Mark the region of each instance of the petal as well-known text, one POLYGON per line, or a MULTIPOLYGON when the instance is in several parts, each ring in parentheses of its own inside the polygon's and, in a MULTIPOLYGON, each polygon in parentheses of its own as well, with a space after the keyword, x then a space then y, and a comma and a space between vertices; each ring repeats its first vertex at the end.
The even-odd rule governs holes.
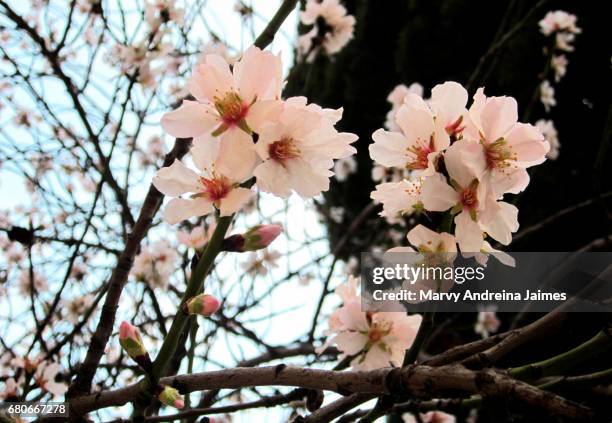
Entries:
POLYGON ((524 169, 520 168, 510 172, 493 170, 491 173, 489 180, 489 184, 496 198, 498 198, 507 193, 517 194, 523 191, 529 183, 530 178, 528 172, 524 169))
POLYGON ((402 131, 408 141, 409 146, 411 146, 418 142, 429 144, 430 137, 434 134, 435 130, 434 120, 431 112, 423 110, 412 108, 404 104, 399 109, 396 115, 395 119, 402 131))
POLYGON ((170 224, 175 224, 194 216, 200 216, 208 214, 214 211, 212 204, 207 200, 203 198, 188 199, 174 198, 166 206, 164 212, 164 220, 170 224))
POLYGON ((218 115, 214 109, 207 105, 192 101, 185 100, 181 106, 177 110, 167 113, 162 117, 161 124, 164 131, 176 137, 180 137, 184 138, 191 137, 196 137, 213 128, 218 122, 218 115))
POLYGON ((153 179, 153 184, 162 194, 169 196, 176 197, 188 192, 198 192, 200 188, 199 176, 193 171, 185 166, 180 160, 176 159, 171 166, 160 169, 153 179))
POLYGON ((286 166, 289 174, 291 188, 304 198, 310 198, 315 196, 323 191, 327 191, 329 188, 329 180, 330 176, 333 176, 333 173, 325 169, 315 169, 307 161, 297 158, 299 159, 289 160, 286 166))
POLYGON ((256 167, 254 171, 254 175, 257 179, 257 186, 262 190, 284 198, 291 196, 291 189, 289 183, 289 177, 287 171, 284 167, 277 164, 273 160, 268 160, 256 167))
POLYGON ((223 198, 220 202, 220 217, 229 216, 235 213, 241 209, 250 199, 254 193, 252 190, 245 188, 239 187, 230 191, 227 196, 223 198))
POLYGON ((473 221, 469 213, 464 211, 455 217, 454 221, 456 225, 455 233, 457 241, 462 252, 476 253, 480 251, 483 241, 483 234, 477 222, 473 221))
POLYGON ((421 200, 423 203, 425 209, 431 211, 444 211, 454 206, 459 200, 458 195, 452 187, 447 184, 444 176, 438 173, 425 178, 421 190, 421 200))
POLYGON ((250 104, 256 99, 260 100, 279 99, 282 85, 282 67, 280 56, 276 56, 271 53, 252 46, 245 51, 240 61, 235 64, 233 72, 235 80, 239 93, 244 101, 250 104))
POLYGON ((517 123, 508 134, 506 138, 512 150, 516 155, 516 161, 525 163, 531 166, 539 164, 545 161, 545 156, 549 149, 544 141, 544 137, 538 129, 531 124, 517 123))
POLYGON ((481 122, 485 137, 488 142, 492 142, 506 135, 511 128, 517 123, 518 118, 517 103, 513 97, 492 97, 488 99, 481 112, 481 122))
POLYGON ((337 346, 339 350, 348 355, 353 355, 357 354, 362 351, 365 346, 367 339, 365 336, 357 332, 344 332, 338 334, 334 337, 334 341, 337 346))
POLYGON ((233 77, 227 62, 222 56, 215 54, 206 55, 205 63, 198 66, 195 73, 188 82, 188 88, 191 94, 197 99, 202 102, 213 102, 215 97, 223 97, 228 92, 232 91, 233 87, 233 77))
POLYGON ((257 158, 253 141, 251 136, 238 128, 230 128, 222 134, 221 142, 218 156, 215 165, 216 170, 233 181, 242 182, 252 177, 257 158))
POLYGON ((379 129, 372 134, 372 137, 375 142, 369 146, 370 157, 378 163, 386 167, 404 167, 406 160, 406 150, 409 146, 408 141, 401 133, 386 131, 382 129, 379 129))
POLYGON ((503 202, 497 202, 493 211, 483 223, 483 229, 494 239, 504 245, 508 245, 512 239, 512 233, 517 231, 519 227, 518 218, 518 209, 513 205, 503 202))
POLYGON ((210 174, 212 169, 212 165, 218 156, 221 142, 221 138, 212 136, 211 134, 207 134, 193 139, 193 144, 190 150, 193 162, 199 170, 206 174, 210 174))
POLYGON ((279 100, 264 100, 255 102, 249 109, 246 119, 248 125, 254 132, 259 134, 263 130, 263 126, 268 123, 276 121, 283 109, 283 102, 279 100))
POLYGON ((443 122, 444 126, 454 123, 466 110, 465 109, 468 98, 468 93, 462 85, 456 82, 450 81, 436 85, 432 90, 431 101, 431 105, 437 113, 436 114, 443 122))
POLYGON ((451 178, 458 183, 461 187, 466 188, 475 179, 482 179, 486 166, 486 161, 483 148, 479 142, 473 141, 469 141, 464 139, 456 142, 444 152, 444 162, 451 178))

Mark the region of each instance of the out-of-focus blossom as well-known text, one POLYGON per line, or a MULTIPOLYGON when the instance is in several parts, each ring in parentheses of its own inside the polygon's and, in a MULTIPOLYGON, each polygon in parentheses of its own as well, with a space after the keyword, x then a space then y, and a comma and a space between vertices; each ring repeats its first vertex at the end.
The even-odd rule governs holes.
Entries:
POLYGON ((84 316, 86 311, 92 306, 93 302, 93 298, 91 294, 87 294, 85 295, 81 295, 76 297, 67 303, 66 308, 67 318, 70 323, 75 324, 84 316))
POLYGON ((567 57, 563 54, 559 55, 554 55, 551 60, 551 65, 554 71, 555 79, 556 82, 559 82, 564 75, 566 75, 568 62, 567 57))
POLYGON ((270 270, 277 267, 277 262, 281 255, 278 251, 272 251, 265 249, 258 252, 253 252, 242 266, 245 270, 247 274, 253 277, 258 276, 266 276, 270 270))
POLYGON ((156 31, 163 23, 171 22, 177 25, 181 25, 183 23, 184 15, 184 10, 177 7, 175 0, 150 0, 146 3, 145 10, 145 18, 152 31, 156 31))
POLYGON ((501 323, 496 314, 495 311, 480 311, 478 314, 477 321, 475 325, 474 330, 477 334, 479 334, 484 338, 488 337, 492 333, 497 332, 501 324, 501 323))
POLYGON ((536 128, 543 134, 544 138, 548 141, 550 145, 550 149, 547 154, 546 157, 551 160, 555 160, 558 158, 561 145, 558 138, 558 132, 552 120, 540 119, 535 124, 536 128))
POLYGON ((299 37, 298 42, 298 54, 309 62, 313 61, 321 48, 329 57, 339 52, 353 37, 355 22, 355 18, 347 13, 346 8, 340 4, 339 0, 308 0, 305 9, 300 15, 300 20, 303 25, 312 27, 307 33, 299 37))
POLYGON ((407 96, 411 93, 421 97, 424 95, 424 89, 422 85, 418 83, 413 83, 407 87, 406 85, 402 84, 397 85, 390 93, 387 98, 387 101, 392 105, 391 110, 386 114, 385 128, 391 131, 399 132, 400 128, 395 121, 395 116, 407 96))
POLYGON ((357 169, 357 163, 354 157, 352 156, 337 160, 334 165, 333 170, 335 177, 337 181, 342 182, 346 180, 350 174, 354 174, 357 169))
POLYGON ((61 366, 57 363, 51 362, 42 362, 37 366, 34 378, 37 384, 40 388, 56 397, 64 395, 68 388, 66 384, 57 382, 56 379, 61 370, 61 366))
POLYGON ((576 24, 577 20, 576 16, 567 12, 560 10, 549 11, 539 23, 541 33, 548 36, 556 32, 567 32, 577 34, 581 32, 581 29, 576 24))
POLYGON ((540 100, 544 107, 547 113, 552 107, 556 106, 555 90, 548 80, 543 80, 540 85, 540 100))
POLYGON ((164 240, 159 240, 143 248, 140 253, 136 256, 132 270, 132 274, 139 280, 145 282, 154 288, 158 287, 163 289, 167 287, 169 283, 169 279, 176 269, 176 263, 178 256, 176 249, 164 240))
POLYGON ((35 270, 31 272, 27 269, 22 270, 19 280, 19 289, 22 295, 29 297, 32 294, 38 295, 42 293, 44 294, 48 289, 48 282, 46 277, 35 270))
POLYGON ((402 419, 404 423, 456 423, 456 417, 452 415, 439 411, 431 411, 426 413, 419 413, 419 419, 417 420, 413 414, 407 413, 402 414, 402 419))
POLYGON ((212 223, 206 227, 199 225, 190 230, 179 230, 177 233, 177 238, 180 243, 190 248, 197 249, 201 249, 210 239, 216 228, 216 223, 212 223))

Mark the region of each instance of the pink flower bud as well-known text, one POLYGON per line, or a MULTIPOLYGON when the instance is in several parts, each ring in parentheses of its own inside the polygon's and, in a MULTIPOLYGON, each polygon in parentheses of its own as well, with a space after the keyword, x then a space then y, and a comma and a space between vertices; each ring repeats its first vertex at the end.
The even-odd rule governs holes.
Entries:
POLYGON ((189 314, 198 314, 206 316, 210 316, 218 310, 220 306, 219 300, 213 296, 208 294, 201 294, 188 300, 186 304, 186 309, 189 314))
POLYGON ((180 409, 184 407, 184 400, 177 389, 169 386, 164 386, 163 389, 159 395, 158 398, 162 404, 174 407, 180 409))
POLYGON ((138 362, 140 358, 148 355, 139 331, 136 327, 123 320, 120 326, 119 336, 119 340, 122 347, 131 358, 138 362))
POLYGON ((265 248, 273 242, 283 230, 282 226, 275 224, 268 225, 258 225, 250 229, 243 234, 234 235, 229 237, 224 240, 222 248, 223 251, 239 252, 254 251, 265 248))

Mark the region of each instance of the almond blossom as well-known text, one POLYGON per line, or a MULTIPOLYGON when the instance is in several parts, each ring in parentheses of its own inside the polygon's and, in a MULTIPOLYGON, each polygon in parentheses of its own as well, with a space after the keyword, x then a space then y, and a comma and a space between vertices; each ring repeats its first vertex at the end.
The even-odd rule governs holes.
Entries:
POLYGON ((576 16, 565 11, 559 10, 548 12, 543 19, 539 22, 540 32, 546 36, 548 36, 556 32, 567 32, 577 34, 581 32, 581 29, 576 24, 577 20, 576 16))
POLYGON ((543 80, 540 85, 540 100, 544 106, 546 112, 549 112, 552 107, 556 106, 555 90, 548 80, 543 80))
POLYGON ((383 183, 376 186, 376 190, 371 193, 372 199, 383 204, 383 209, 378 215, 386 217, 388 221, 394 222, 399 218, 422 210, 422 205, 420 197, 421 193, 421 179, 417 179, 413 181, 404 179, 398 182, 393 182, 383 183))
MULTIPOLYGON (((473 103, 469 110, 464 133, 466 139, 460 140, 453 145, 454 153, 463 157, 457 157, 457 161, 462 161, 472 168, 475 176, 482 181, 484 176, 486 184, 492 191, 494 196, 498 197, 505 193, 517 193, 523 191, 529 182, 529 177, 525 169, 543 162, 549 146, 540 133, 534 126, 518 122, 518 110, 516 101, 511 97, 486 97, 482 88, 476 92, 473 103), (481 146, 479 157, 473 157, 475 142, 481 146), (484 164, 484 171, 480 169, 484 164)), ((448 153, 445 158, 448 162, 448 153)))
POLYGON ((143 248, 140 253, 136 256, 131 272, 137 280, 145 282, 155 289, 157 287, 164 288, 168 286, 170 277, 174 272, 176 268, 176 262, 178 259, 178 254, 175 248, 170 245, 166 240, 159 240, 143 248))
POLYGON ((391 104, 392 108, 386 115, 385 128, 391 131, 399 131, 400 129, 395 120, 395 116, 399 108, 400 108, 408 94, 412 93, 422 97, 424 93, 424 89, 422 85, 418 83, 413 83, 409 86, 402 84, 397 85, 390 93, 387 98, 387 101, 391 104))
POLYGON ((413 315, 409 316, 404 313, 390 312, 362 312, 360 298, 357 292, 358 280, 351 276, 346 284, 339 286, 335 292, 343 300, 343 305, 330 315, 328 335, 332 335, 325 344, 317 350, 320 354, 329 345, 335 344, 344 356, 354 357, 351 361, 351 366, 357 370, 367 370, 391 366, 398 366, 402 363, 405 351, 413 343, 422 319, 421 315, 413 315))
POLYGON ((298 53, 310 63, 321 48, 330 56, 340 51, 353 37, 355 22, 355 18, 347 13, 346 8, 340 4, 339 0, 308 0, 306 4, 305 9, 300 15, 300 20, 303 25, 308 26, 312 26, 311 30, 298 38, 298 53))
POLYGON ((450 146, 451 136, 457 138, 463 128, 461 124, 467 101, 467 93, 462 86, 454 82, 447 82, 433 87, 431 99, 428 104, 416 94, 409 93, 395 115, 395 121, 400 128, 400 132, 386 131, 380 128, 371 135, 375 143, 369 146, 370 155, 375 161, 384 166, 405 168, 416 171, 423 175, 428 175, 434 172, 434 163, 440 153, 450 146))
POLYGON ((51 362, 42 362, 37 366, 34 378, 40 388, 56 397, 64 395, 68 388, 66 384, 62 383, 56 382, 56 378, 61 369, 59 364, 51 362))
POLYGON ((217 223, 213 223, 206 227, 199 225, 190 230, 179 230, 177 233, 177 238, 180 243, 190 248, 197 249, 201 249, 207 243, 214 232, 217 223))
POLYGON ((480 311, 478 314, 477 321, 473 330, 484 338, 488 337, 492 333, 497 332, 502 322, 498 319, 495 311, 480 311))
POLYGON ((183 24, 184 14, 184 10, 176 6, 175 0, 151 0, 146 3, 145 10, 145 18, 152 30, 157 30, 162 24, 170 21, 178 25, 183 24))
POLYGON ((419 417, 418 421, 413 414, 407 413, 402 414, 402 419, 404 423, 456 423, 456 417, 452 415, 439 411, 430 411, 426 413, 419 413, 419 417))
POLYGON ((349 145, 358 139, 354 134, 337 132, 333 125, 338 118, 334 111, 325 110, 315 105, 306 106, 296 101, 287 101, 278 113, 277 119, 262 126, 259 131, 259 139, 255 147, 258 155, 263 162, 255 168, 254 173, 257 179, 257 186, 262 190, 286 198, 294 191, 304 198, 310 198, 329 188, 329 178, 335 174, 330 170, 334 164, 333 159, 346 158, 357 151, 349 145))
POLYGON ((215 206, 220 212, 221 216, 229 216, 242 208, 249 200, 253 193, 249 188, 241 187, 240 184, 251 178, 254 161, 254 157, 251 153, 253 146, 250 136, 240 131, 223 134, 223 138, 230 137, 232 141, 225 141, 217 154, 211 153, 211 147, 214 147, 214 141, 197 143, 191 149, 195 165, 200 172, 193 171, 177 159, 171 166, 160 169, 153 180, 154 186, 165 195, 174 197, 166 206, 164 213, 164 218, 167 223, 174 224, 194 216, 202 216, 213 212, 215 206), (180 195, 191 193, 189 198, 180 198, 180 195), (224 152, 226 147, 230 147, 230 151, 224 152), (220 156, 215 160, 211 159, 216 155, 220 156))
POLYGON ((176 137, 199 137, 213 131, 217 135, 229 129, 239 129, 249 133, 258 122, 258 115, 266 106, 265 100, 279 100, 282 83, 280 57, 251 46, 234 65, 232 69, 225 58, 217 54, 210 54, 206 56, 204 63, 200 64, 188 82, 188 87, 195 100, 184 100, 182 105, 176 110, 165 114, 162 119, 162 126, 166 132, 176 137))

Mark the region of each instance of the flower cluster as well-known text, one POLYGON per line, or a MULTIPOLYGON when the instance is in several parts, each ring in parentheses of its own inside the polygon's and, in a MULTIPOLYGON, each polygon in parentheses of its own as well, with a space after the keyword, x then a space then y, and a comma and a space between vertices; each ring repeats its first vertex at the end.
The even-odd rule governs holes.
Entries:
MULTIPOLYGON (((574 51, 573 43, 577 34, 581 33, 581 29, 576 24, 577 16, 561 10, 547 12, 545 16, 539 23, 540 31, 544 36, 549 37, 554 36, 552 46, 544 51, 547 56, 547 71, 544 76, 539 88, 540 92, 540 100, 547 114, 551 109, 557 105, 554 86, 548 78, 548 68, 552 72, 555 83, 559 83, 566 73, 569 61, 565 53, 574 51)), ((560 145, 557 136, 557 131, 552 120, 540 120, 536 124, 550 143, 551 147, 547 157, 553 160, 558 157, 559 149, 560 145)))
POLYGON ((332 335, 328 340, 317 352, 322 352, 330 345, 335 344, 345 357, 351 357, 351 366, 355 369, 367 370, 384 367, 401 365, 404 357, 405 351, 413 343, 422 319, 421 315, 413 315, 409 316, 404 313, 390 312, 365 312, 361 310, 361 303, 357 288, 358 280, 351 276, 347 283, 337 288, 335 292, 342 299, 343 305, 332 313, 329 319, 329 329, 326 335, 332 335))
POLYGON ((486 97, 482 88, 476 92, 471 106, 467 110, 468 92, 457 82, 448 82, 433 87, 431 98, 427 101, 417 94, 409 93, 395 115, 398 131, 377 130, 372 136, 374 142, 370 147, 370 155, 379 165, 410 171, 411 179, 379 184, 371 197, 383 205, 382 216, 403 216, 416 212, 448 212, 453 218, 454 230, 446 229, 455 239, 463 253, 478 253, 492 250, 485 238, 489 237, 505 245, 510 243, 512 235, 518 228, 518 208, 501 200, 506 193, 516 194, 524 190, 530 181, 526 168, 543 162, 550 146, 534 126, 518 122, 517 102, 511 97, 486 97))
POLYGON ((48 393, 54 398, 64 395, 67 390, 67 385, 58 380, 62 370, 61 366, 56 362, 45 360, 42 356, 31 359, 27 357, 12 357, 8 354, 0 356, 0 370, 6 366, 12 371, 12 375, 0 372, 0 377, 4 382, 4 390, 0 391, 0 399, 5 400, 16 400, 19 398, 20 390, 25 387, 26 380, 33 380, 37 387, 41 389, 44 393, 48 393))
POLYGON ((217 208, 222 216, 230 216, 245 206, 251 199, 254 192, 251 188, 253 176, 259 189, 286 198, 294 191, 307 199, 328 189, 334 160, 348 157, 357 151, 349 145, 358 138, 352 134, 338 132, 334 126, 342 116, 342 110, 324 109, 314 104, 307 104, 306 98, 298 97, 281 100, 282 75, 280 57, 251 46, 232 67, 222 56, 214 54, 207 55, 204 62, 199 65, 187 85, 195 100, 185 100, 180 108, 162 117, 162 127, 173 136, 194 138, 191 154, 197 173, 178 159, 171 166, 160 169, 152 182, 163 194, 174 197, 165 208, 164 217, 167 222, 176 223, 194 216, 207 215, 217 208))
POLYGON ((339 0, 308 0, 305 9, 300 16, 300 22, 311 30, 298 38, 298 54, 308 62, 312 62, 319 52, 323 50, 329 57, 339 52, 353 37, 355 22, 355 18, 347 13, 346 8, 340 4, 339 0))

